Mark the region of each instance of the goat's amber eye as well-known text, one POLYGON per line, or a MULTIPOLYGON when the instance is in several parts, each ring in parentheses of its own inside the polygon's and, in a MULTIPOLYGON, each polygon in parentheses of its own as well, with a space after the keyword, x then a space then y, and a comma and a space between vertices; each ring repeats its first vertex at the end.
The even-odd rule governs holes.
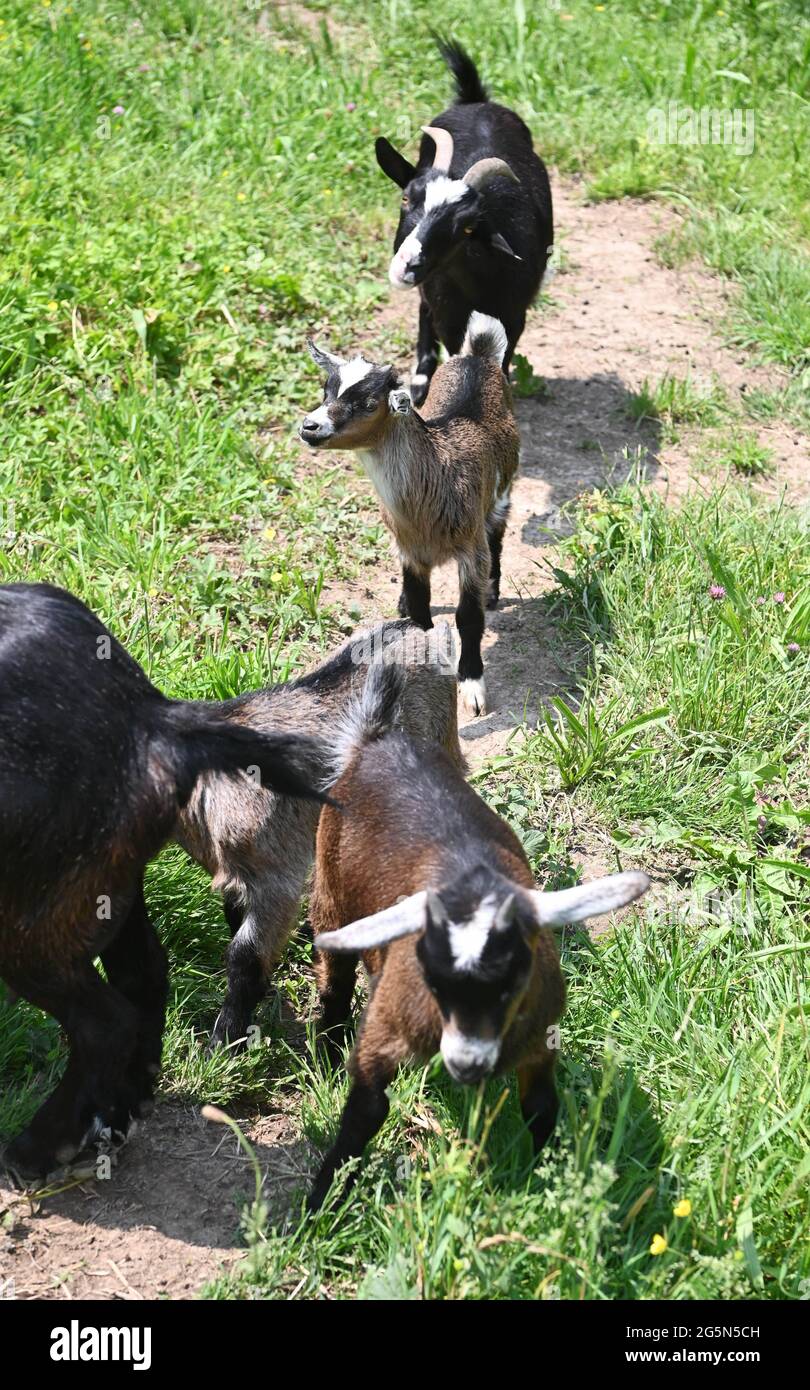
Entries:
POLYGON ((404 210, 410 207, 410 200, 407 194, 404 194, 401 201, 401 205, 404 210))
POLYGON ((464 235, 472 235, 474 228, 468 225, 464 227, 464 235))

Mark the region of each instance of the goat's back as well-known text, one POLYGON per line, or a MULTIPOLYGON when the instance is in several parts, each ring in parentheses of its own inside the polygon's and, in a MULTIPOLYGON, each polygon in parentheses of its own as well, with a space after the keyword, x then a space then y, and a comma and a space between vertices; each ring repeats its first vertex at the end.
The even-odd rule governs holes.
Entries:
MULTIPOLYGON (((447 660, 442 660, 436 642, 446 640, 446 624, 426 634, 406 620, 386 622, 358 632, 309 673, 297 680, 245 694, 225 703, 227 718, 261 732, 294 732, 320 736, 325 740, 321 778, 328 785, 331 767, 329 752, 337 721, 353 694, 362 689, 370 661, 383 659, 401 663, 406 673, 402 702, 402 727, 437 741, 458 766, 463 766, 457 723, 457 685, 447 660)), ((282 872, 287 855, 294 861, 296 876, 311 860, 320 806, 290 799, 247 780, 204 774, 178 818, 174 838, 214 876, 214 886, 220 888, 245 874, 262 875, 271 867, 282 872)))
POLYGON ((459 354, 450 358, 438 367, 432 378, 423 411, 423 415, 438 454, 461 480, 481 481, 485 505, 489 506, 495 491, 511 484, 519 465, 520 436, 513 410, 511 389, 496 359, 459 354))
POLYGON ((361 748, 331 791, 340 808, 324 807, 319 824, 316 873, 322 882, 328 883, 343 924, 386 908, 398 899, 440 881, 449 864, 454 876, 483 861, 530 889, 535 884, 520 840, 467 783, 458 768, 437 744, 393 731, 361 748))
POLYGON ((161 818, 172 814, 173 787, 162 793, 157 776, 148 817, 139 823, 139 784, 149 773, 149 738, 168 703, 112 634, 78 598, 48 585, 19 584, 0 587, 0 887, 20 893, 26 880, 50 882, 81 859, 120 839, 119 855, 128 856, 127 836, 149 843, 161 834, 161 818))

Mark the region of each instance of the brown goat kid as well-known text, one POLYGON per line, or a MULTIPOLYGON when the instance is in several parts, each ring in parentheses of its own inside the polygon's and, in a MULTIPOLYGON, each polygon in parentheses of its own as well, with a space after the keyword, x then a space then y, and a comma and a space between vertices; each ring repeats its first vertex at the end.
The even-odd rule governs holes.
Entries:
POLYGON ((461 699, 467 710, 475 715, 487 712, 481 646, 485 625, 484 605, 495 608, 499 599, 502 543, 509 512, 511 488, 519 465, 519 433, 512 409, 511 392, 501 368, 508 340, 500 321, 473 312, 461 352, 439 367, 432 379, 423 417, 415 412, 411 399, 392 366, 376 366, 360 356, 347 360, 309 345, 314 361, 328 373, 323 405, 303 419, 300 438, 314 449, 357 449, 379 496, 383 518, 397 544, 402 564, 403 585, 398 610, 424 629, 431 628, 430 578, 433 568, 453 559, 458 565, 460 596, 455 616, 461 644, 458 671, 461 699))
MULTIPOLYGON (((174 837, 212 876, 212 886, 222 892, 226 917, 232 938, 228 952, 228 988, 213 1031, 213 1043, 238 1047, 247 1037, 253 1014, 294 929, 313 858, 320 804, 276 794, 271 787, 213 772, 203 772, 178 816, 174 837)), ((346 708, 363 687, 369 664, 376 660, 397 665, 403 674, 404 692, 400 710, 403 730, 437 741, 457 765, 463 766, 457 731, 457 695, 452 662, 453 635, 445 622, 428 634, 402 620, 391 620, 358 632, 308 674, 296 680, 248 693, 223 703, 222 714, 233 725, 251 734, 312 734, 311 763, 318 786, 329 786, 334 733, 346 708)))
POLYGON ((352 1085, 335 1143, 324 1160, 308 1202, 312 1211, 322 1206, 338 1168, 361 1153, 388 1116, 387 1090, 400 1064, 410 1057, 426 1060, 439 1050, 450 1074, 464 1085, 516 1068, 523 1113, 538 1151, 553 1130, 557 1109, 554 1074, 557 1052, 556 1023, 563 1011, 565 994, 556 945, 550 927, 610 911, 638 898, 650 884, 644 873, 624 873, 560 892, 538 892, 522 846, 512 830, 478 797, 439 747, 391 730, 402 686, 395 668, 371 668, 363 695, 347 721, 341 774, 332 793, 342 809, 324 808, 319 823, 311 917, 316 936, 316 970, 321 1000, 320 1033, 335 1060, 348 1024, 360 955, 372 979, 372 993, 349 1064, 352 1085))

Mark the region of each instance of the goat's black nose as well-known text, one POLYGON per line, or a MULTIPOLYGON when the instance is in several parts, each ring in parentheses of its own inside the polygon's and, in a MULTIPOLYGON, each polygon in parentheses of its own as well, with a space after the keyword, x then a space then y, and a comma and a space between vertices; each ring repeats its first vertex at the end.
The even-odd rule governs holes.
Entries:
POLYGON ((311 417, 306 417, 301 424, 299 430, 300 437, 307 443, 314 443, 326 438, 332 433, 331 427, 327 424, 311 417))

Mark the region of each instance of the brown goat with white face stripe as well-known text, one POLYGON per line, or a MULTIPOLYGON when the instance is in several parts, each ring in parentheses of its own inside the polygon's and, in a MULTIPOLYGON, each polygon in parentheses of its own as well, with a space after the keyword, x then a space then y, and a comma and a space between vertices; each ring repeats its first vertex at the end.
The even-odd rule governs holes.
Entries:
MULTIPOLYGON (((213 1043, 241 1044, 294 928, 313 857, 320 804, 293 800, 242 777, 239 782, 214 772, 202 774, 178 818, 173 837, 213 876, 213 886, 221 891, 232 938, 228 953, 228 988, 213 1034, 213 1043)), ((223 702, 222 715, 242 732, 313 734, 311 761, 319 785, 328 786, 336 726, 358 689, 362 688, 370 661, 395 663, 403 675, 404 693, 400 708, 401 728, 436 741, 460 767, 463 763, 458 739, 456 684, 453 677, 451 629, 443 622, 429 635, 399 619, 360 631, 305 677, 223 702)))
POLYGON ((519 465, 519 435, 512 408, 510 389, 501 368, 508 339, 499 321, 474 312, 460 356, 451 357, 433 376, 423 417, 416 413, 392 366, 377 367, 360 356, 347 360, 310 346, 314 360, 328 372, 323 405, 306 417, 300 428, 301 439, 313 448, 357 450, 378 494, 384 521, 395 538, 402 562, 403 584, 398 611, 425 629, 431 628, 430 579, 432 568, 452 559, 458 564, 460 592, 456 621, 461 641, 458 676, 462 701, 471 714, 485 714, 486 702, 481 653, 485 606, 496 607, 499 597, 501 548, 510 505, 510 491, 519 465))
POLYGON ((315 1211, 323 1202, 339 1167, 362 1152, 389 1112, 386 1091, 399 1065, 410 1057, 426 1060, 439 1050, 451 1075, 464 1085, 516 1068, 523 1112, 538 1150, 554 1128, 557 1108, 554 1074, 557 1051, 555 1025, 562 1012, 565 996, 556 945, 549 927, 610 911, 640 896, 650 884, 644 873, 624 873, 560 892, 538 892, 520 840, 471 788, 439 747, 391 730, 402 687, 395 669, 371 668, 363 695, 348 719, 342 750, 343 771, 332 791, 341 811, 326 806, 319 823, 311 917, 315 932, 316 966, 322 1006, 319 1030, 335 1060, 346 1031, 360 955, 372 978, 371 996, 349 1064, 352 1085, 336 1141, 322 1164, 308 1203, 315 1211))

